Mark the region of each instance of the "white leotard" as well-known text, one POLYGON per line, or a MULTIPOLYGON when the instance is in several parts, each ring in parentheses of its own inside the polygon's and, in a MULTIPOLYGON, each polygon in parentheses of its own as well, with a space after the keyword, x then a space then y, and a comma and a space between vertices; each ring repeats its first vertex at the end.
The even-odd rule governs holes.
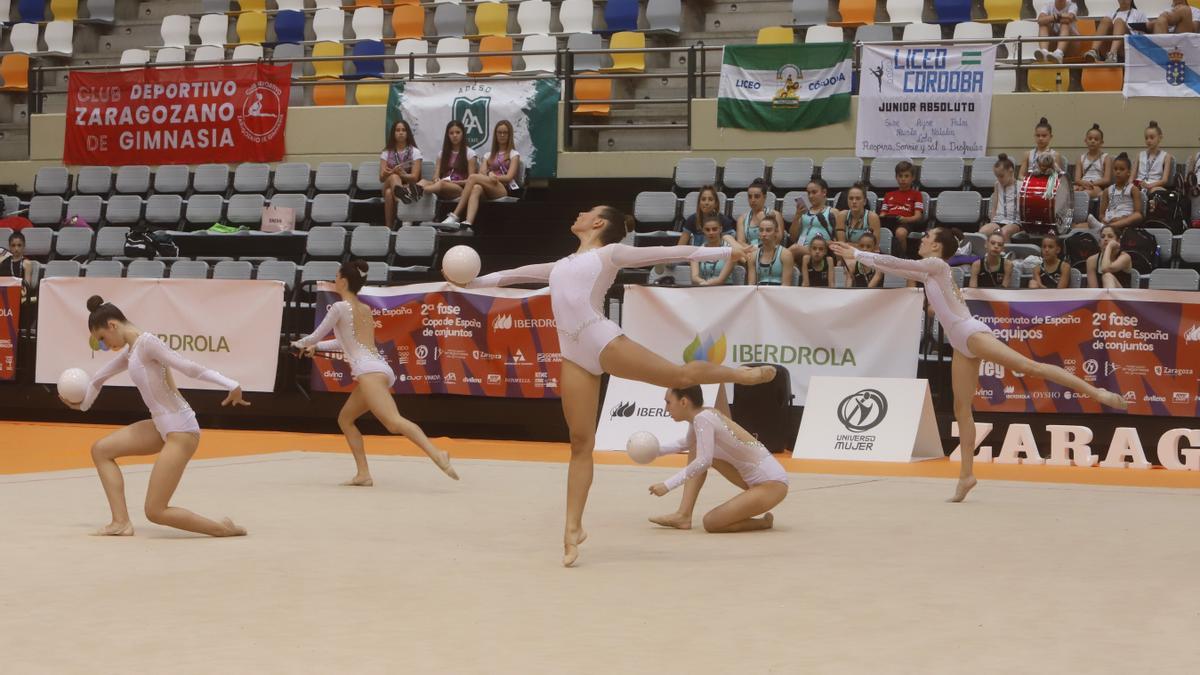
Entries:
POLYGON ((306 348, 315 346, 319 352, 342 352, 346 361, 350 364, 352 376, 356 379, 366 373, 384 373, 389 379, 388 387, 395 383, 395 374, 374 345, 366 345, 358 339, 354 321, 353 310, 349 302, 342 300, 332 304, 323 320, 313 333, 292 343, 295 347, 306 348), (331 332, 336 336, 334 340, 320 341, 331 332))
POLYGON ((743 440, 732 430, 724 417, 712 409, 704 409, 695 416, 684 439, 665 444, 660 447, 660 456, 695 449, 696 453, 694 460, 664 483, 672 491, 688 480, 707 471, 715 459, 726 461, 734 467, 749 487, 772 480, 788 484, 788 478, 785 470, 763 445, 757 441, 743 440))
POLYGON ((923 283, 927 299, 944 330, 953 348, 969 358, 977 358, 968 348, 966 343, 970 335, 980 332, 992 333, 988 326, 972 316, 958 287, 954 282, 949 265, 942 258, 929 257, 916 260, 902 259, 887 255, 855 250, 855 259, 879 270, 923 283))
POLYGON ((144 332, 115 359, 100 369, 91 379, 80 409, 86 411, 91 407, 105 382, 122 371, 128 370, 130 378, 138 390, 152 417, 153 422, 164 440, 167 434, 173 432, 200 433, 194 413, 187 402, 168 379, 169 368, 176 370, 191 378, 213 383, 229 391, 236 389, 241 385, 235 381, 185 358, 170 349, 155 335, 144 332))
POLYGON ((557 326, 562 356, 597 376, 603 372, 599 362, 600 353, 608 343, 623 333, 620 327, 605 317, 602 310, 604 297, 621 268, 690 261, 728 260, 731 249, 727 247, 697 247, 691 246, 635 247, 622 244, 612 244, 571 255, 555 262, 531 265, 511 270, 497 272, 480 277, 469 284, 469 288, 493 287, 524 283, 549 283, 552 309, 557 326))
POLYGON ((1127 182, 1123 188, 1119 187, 1114 183, 1107 188, 1108 198, 1107 208, 1104 217, 1106 223, 1132 214, 1134 209, 1132 192, 1135 188, 1132 182, 1127 182))
POLYGON ((1108 158, 1108 153, 1102 153, 1097 159, 1093 160, 1089 159, 1087 153, 1080 155, 1079 164, 1083 167, 1080 180, 1096 182, 1103 180, 1104 174, 1104 168, 1108 158))
POLYGON ((1137 179, 1143 182, 1154 182, 1162 180, 1165 174, 1167 152, 1160 149, 1151 159, 1147 151, 1141 151, 1138 158, 1137 179))

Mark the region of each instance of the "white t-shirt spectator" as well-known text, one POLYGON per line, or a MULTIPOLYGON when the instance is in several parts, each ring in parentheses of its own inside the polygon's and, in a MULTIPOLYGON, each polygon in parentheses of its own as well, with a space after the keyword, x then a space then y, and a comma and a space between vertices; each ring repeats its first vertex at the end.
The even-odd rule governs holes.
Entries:
POLYGON ((1078 8, 1076 2, 1067 2, 1062 10, 1058 9, 1054 0, 1046 0, 1048 1, 1038 4, 1038 16, 1044 15, 1055 16, 1066 14, 1078 16, 1078 8))
MULTIPOLYGON (((456 181, 464 181, 468 178, 466 175, 460 176, 453 174, 453 168, 451 164, 447 163, 442 166, 443 175, 438 178, 456 181)), ((466 150, 468 163, 477 156, 474 150, 467 146, 466 150)), ((442 160, 440 153, 438 154, 438 161, 442 160)))
POLYGON ((1123 20, 1126 24, 1141 23, 1148 23, 1147 17, 1141 9, 1131 7, 1128 11, 1122 10, 1118 8, 1111 14, 1110 19, 1114 22, 1118 20, 1123 20))
MULTIPOLYGON (((511 164, 515 159, 520 157, 519 152, 514 148, 508 154, 508 160, 499 162, 497 166, 493 166, 490 152, 484 156, 481 172, 486 175, 490 172, 498 173, 502 175, 507 173, 511 167, 511 164)), ((507 187, 511 191, 515 191, 519 189, 518 179, 520 173, 519 169, 517 173, 507 187)))
POLYGON ((423 159, 420 149, 414 146, 409 146, 402 150, 383 150, 380 155, 380 159, 385 162, 389 169, 398 166, 402 166, 405 171, 411 170, 412 162, 423 159))

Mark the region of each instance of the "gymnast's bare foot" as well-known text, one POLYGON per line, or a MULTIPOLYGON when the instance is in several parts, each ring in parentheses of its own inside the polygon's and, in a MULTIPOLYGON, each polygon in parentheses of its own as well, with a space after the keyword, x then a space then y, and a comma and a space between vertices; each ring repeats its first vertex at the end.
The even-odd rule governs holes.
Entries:
POLYGON ((564 550, 563 563, 564 567, 572 567, 578 559, 579 553, 578 547, 587 539, 587 534, 584 530, 580 529, 576 535, 569 532, 564 536, 564 550))
POLYGON ((132 524, 128 521, 121 523, 115 521, 93 532, 91 536, 130 536, 134 535, 134 530, 132 524))
POLYGON ((959 478, 954 496, 946 501, 952 503, 962 502, 970 491, 976 486, 977 480, 972 476, 965 478, 959 478))
POLYGON ((1124 397, 1117 393, 1109 391, 1103 391, 1098 400, 1103 404, 1108 407, 1120 410, 1127 410, 1129 406, 1124 397))
POLYGON ((692 527, 692 520, 691 516, 678 513, 673 513, 649 518, 649 521, 660 526, 684 530, 690 530, 692 527))
POLYGON ((774 515, 770 512, 766 512, 760 519, 765 523, 762 529, 770 529, 773 527, 774 515))
POLYGON ((738 368, 739 377, 736 383, 744 385, 757 385, 772 381, 776 377, 777 371, 773 366, 760 366, 754 368, 744 367, 738 368))
POLYGON ((448 476, 455 480, 460 480, 458 475, 450 463, 450 456, 448 452, 444 451, 439 451, 441 455, 437 456, 431 457, 440 470, 441 470, 448 476))
POLYGON ((227 529, 228 533, 220 536, 245 536, 247 533, 246 529, 236 525, 230 518, 227 517, 222 519, 222 523, 227 529))
POLYGON ((357 475, 353 478, 340 484, 343 486, 350 486, 369 487, 373 486, 373 480, 370 475, 357 475))

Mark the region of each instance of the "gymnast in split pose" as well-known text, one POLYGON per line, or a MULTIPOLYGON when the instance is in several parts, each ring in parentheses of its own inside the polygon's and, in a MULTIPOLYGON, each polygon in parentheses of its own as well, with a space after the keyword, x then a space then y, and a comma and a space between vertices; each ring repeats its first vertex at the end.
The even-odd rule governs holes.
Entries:
POLYGON ((773 515, 769 512, 787 496, 789 482, 786 472, 782 466, 756 438, 721 412, 703 405, 703 394, 699 385, 682 389, 669 389, 665 396, 665 407, 673 420, 689 422, 689 429, 684 439, 660 445, 660 455, 674 454, 685 450, 689 452, 689 464, 670 478, 649 488, 651 495, 662 496, 682 485, 687 485, 678 514, 650 520, 656 524, 690 530, 696 498, 710 467, 714 467, 730 482, 743 489, 742 493, 710 511, 703 518, 704 530, 714 533, 770 529, 773 525, 773 515))
POLYGON ((937 227, 929 230, 921 240, 918 260, 909 260, 861 250, 840 242, 830 243, 834 253, 850 263, 857 261, 879 270, 923 283, 928 302, 953 348, 951 371, 955 418, 958 423, 962 448, 960 476, 951 502, 960 502, 977 483, 972 471, 976 436, 971 403, 978 385, 980 359, 990 361, 1029 376, 1048 380, 1087 396, 1110 408, 1125 410, 1129 405, 1119 394, 1100 389, 1055 365, 1038 362, 1018 353, 995 337, 988 326, 972 316, 953 278, 946 260, 955 254, 958 242, 948 228, 937 227))
POLYGON ((126 349, 92 376, 82 402, 75 404, 62 400, 69 408, 88 411, 107 380, 126 369, 151 414, 151 419, 134 423, 105 436, 92 446, 91 453, 110 506, 112 522, 93 534, 105 536, 129 536, 134 534, 125 498, 123 475, 115 460, 121 457, 159 454, 150 475, 145 502, 145 514, 151 522, 193 532, 219 537, 245 535, 246 531, 227 517, 218 522, 169 504, 186 467, 198 447, 200 430, 193 410, 179 392, 171 373, 172 368, 192 378, 216 384, 229 392, 221 406, 250 406, 243 398, 240 383, 186 359, 170 349, 155 335, 141 330, 129 321, 119 308, 93 295, 87 302, 89 330, 93 341, 113 350, 126 349))
POLYGON ((777 371, 772 367, 731 369, 701 360, 679 365, 670 362, 623 335, 620 327, 602 314, 602 300, 621 268, 681 262, 723 260, 726 265, 740 263, 744 257, 740 250, 723 247, 670 246, 637 248, 620 244, 628 229, 622 212, 610 206, 600 206, 579 214, 571 229, 581 243, 576 253, 557 261, 489 274, 474 280, 468 287, 477 288, 527 283, 548 283, 563 359, 560 391, 564 415, 570 431, 571 455, 568 473, 563 565, 572 566, 579 555, 578 546, 586 539, 582 517, 593 476, 593 450, 602 373, 670 388, 685 388, 704 383, 733 382, 750 386, 771 380, 777 371))
POLYGON ((373 485, 366 457, 363 438, 354 421, 369 411, 382 423, 389 433, 406 436, 421 448, 442 471, 455 480, 459 478, 450 463, 450 454, 435 447, 417 425, 400 415, 390 389, 397 377, 376 348, 374 338, 374 319, 370 308, 356 297, 364 285, 368 268, 367 262, 355 259, 342 264, 335 278, 335 289, 342 299, 332 304, 322 322, 313 333, 294 342, 292 346, 301 350, 301 355, 310 357, 316 352, 341 352, 351 367, 351 373, 357 385, 339 413, 338 423, 352 452, 357 468, 356 476, 342 485, 368 487, 373 485), (334 340, 320 341, 331 332, 336 336, 334 340))

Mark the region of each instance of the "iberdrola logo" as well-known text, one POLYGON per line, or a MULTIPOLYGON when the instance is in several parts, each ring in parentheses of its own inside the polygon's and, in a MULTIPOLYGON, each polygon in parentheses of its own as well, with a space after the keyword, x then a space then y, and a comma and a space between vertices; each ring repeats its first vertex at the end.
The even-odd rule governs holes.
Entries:
POLYGON ((723 364, 726 354, 726 338, 724 334, 715 339, 710 336, 702 336, 698 334, 684 350, 683 357, 684 362, 699 361, 705 361, 715 364, 723 364))

